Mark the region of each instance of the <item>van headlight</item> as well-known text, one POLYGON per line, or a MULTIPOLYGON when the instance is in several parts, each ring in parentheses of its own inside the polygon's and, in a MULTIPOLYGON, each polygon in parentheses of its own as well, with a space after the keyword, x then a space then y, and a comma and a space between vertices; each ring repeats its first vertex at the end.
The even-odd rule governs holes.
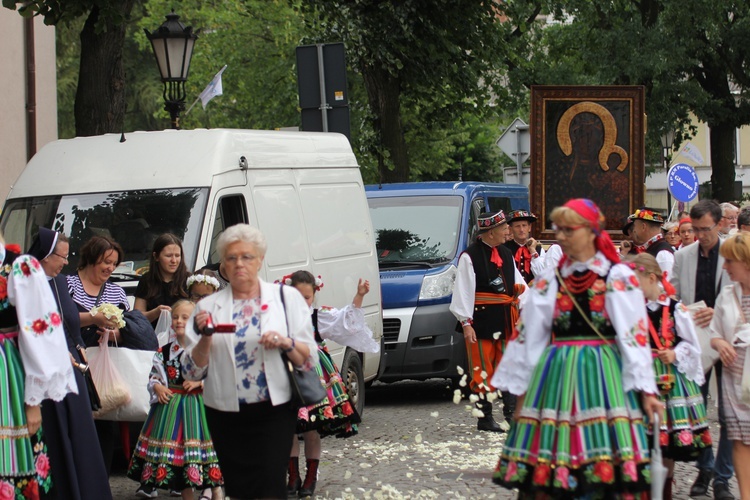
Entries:
POLYGON ((452 295, 457 272, 457 268, 452 264, 448 269, 438 274, 425 276, 420 290, 419 299, 437 299, 452 295))

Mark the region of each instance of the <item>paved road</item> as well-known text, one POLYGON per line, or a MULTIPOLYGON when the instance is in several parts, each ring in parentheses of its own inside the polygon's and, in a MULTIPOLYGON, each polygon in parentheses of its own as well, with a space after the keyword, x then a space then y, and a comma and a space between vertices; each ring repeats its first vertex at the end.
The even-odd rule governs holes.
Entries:
MULTIPOLYGON (((491 475, 504 440, 504 435, 476 432, 476 421, 465 407, 467 400, 456 406, 452 401, 452 393, 445 381, 434 380, 425 382, 402 382, 390 385, 378 383, 368 389, 365 414, 359 435, 348 439, 325 438, 316 499, 374 499, 387 498, 422 499, 445 498, 468 499, 498 499, 515 498, 514 493, 492 484, 491 475)), ((686 499, 695 474, 693 465, 678 464, 674 489, 674 499, 686 499)), ((115 500, 133 499, 137 484, 125 478, 123 471, 118 471, 111 480, 115 500)), ((715 409, 711 403, 712 434, 719 436, 715 409)), ((731 485, 735 497, 740 498, 735 479, 731 485)), ((163 491, 159 497, 167 498, 163 491)))

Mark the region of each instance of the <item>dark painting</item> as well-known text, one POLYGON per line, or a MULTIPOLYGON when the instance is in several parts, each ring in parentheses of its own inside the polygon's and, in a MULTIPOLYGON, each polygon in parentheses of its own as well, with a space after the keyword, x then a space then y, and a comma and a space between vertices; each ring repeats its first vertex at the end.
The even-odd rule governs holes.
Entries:
POLYGON ((533 209, 541 218, 537 228, 542 238, 554 239, 549 218, 551 210, 572 198, 590 198, 600 207, 606 218, 608 231, 620 232, 622 219, 643 204, 644 167, 643 136, 644 132, 643 87, 556 87, 532 86, 532 115, 531 124, 532 144, 531 159, 532 169, 531 192, 533 209))

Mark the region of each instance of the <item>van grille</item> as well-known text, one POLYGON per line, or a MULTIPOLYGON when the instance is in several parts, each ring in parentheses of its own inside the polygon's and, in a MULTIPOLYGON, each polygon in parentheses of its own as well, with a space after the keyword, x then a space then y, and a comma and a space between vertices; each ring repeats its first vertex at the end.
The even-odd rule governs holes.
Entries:
POLYGON ((392 342, 397 342, 398 340, 400 329, 401 324, 401 320, 396 318, 384 318, 383 321, 383 339, 385 343, 392 342))

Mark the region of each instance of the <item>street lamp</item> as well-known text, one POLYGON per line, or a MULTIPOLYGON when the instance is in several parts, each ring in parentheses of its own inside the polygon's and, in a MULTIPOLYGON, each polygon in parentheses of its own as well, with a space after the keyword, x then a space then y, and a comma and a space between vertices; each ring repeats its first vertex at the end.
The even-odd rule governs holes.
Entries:
POLYGON ((147 37, 151 43, 164 86, 163 95, 165 102, 165 110, 169 112, 171 117, 172 128, 179 129, 179 120, 180 112, 185 109, 185 83, 187 79, 195 40, 199 37, 193 33, 192 27, 186 27, 179 21, 179 17, 173 11, 166 16, 166 20, 155 32, 151 33, 144 29, 147 37))
MULTIPOLYGON (((661 137, 662 147, 662 164, 666 174, 668 177, 669 167, 669 163, 671 159, 672 148, 675 140, 675 132, 673 128, 669 128, 661 137)), ((667 215, 668 219, 671 218, 672 205, 671 194, 669 190, 669 182, 667 179, 667 200, 668 204, 667 209, 667 215)))

